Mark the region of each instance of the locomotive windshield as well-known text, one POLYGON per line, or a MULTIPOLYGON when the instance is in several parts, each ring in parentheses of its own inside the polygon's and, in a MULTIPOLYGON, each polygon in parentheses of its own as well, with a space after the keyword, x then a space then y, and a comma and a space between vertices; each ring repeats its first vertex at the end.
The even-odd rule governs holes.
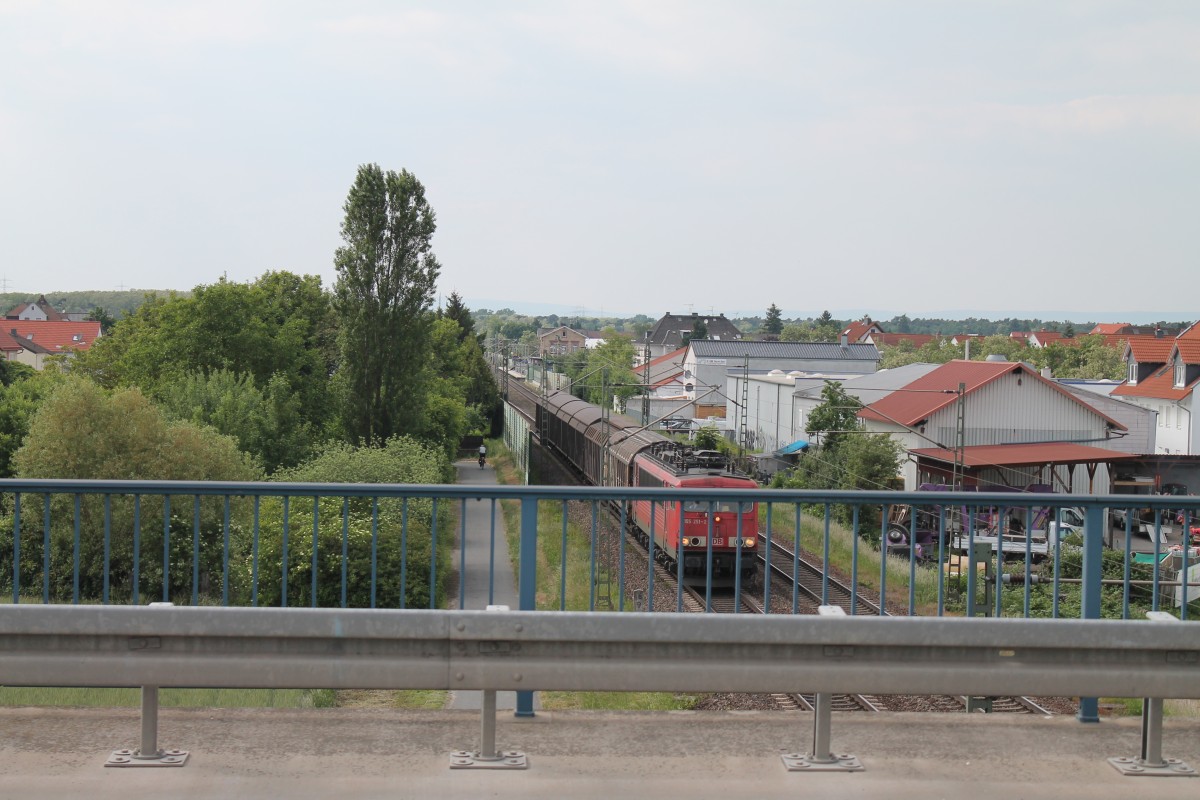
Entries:
POLYGON ((745 502, 721 501, 700 501, 688 500, 683 502, 683 510, 687 512, 720 512, 727 513, 736 511, 741 514, 753 512, 753 503, 745 502))

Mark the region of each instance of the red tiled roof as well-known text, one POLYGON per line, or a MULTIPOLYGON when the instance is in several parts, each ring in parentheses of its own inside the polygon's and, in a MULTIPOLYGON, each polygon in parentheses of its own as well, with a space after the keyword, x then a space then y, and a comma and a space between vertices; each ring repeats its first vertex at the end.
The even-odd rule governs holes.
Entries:
POLYGON ((11 333, 20 339, 30 341, 50 352, 67 352, 73 350, 87 350, 101 333, 101 324, 95 321, 73 322, 64 321, 4 320, 5 331, 11 333))
POLYGON ((939 338, 932 334, 875 333, 870 336, 872 342, 877 345, 896 346, 904 342, 911 343, 914 347, 918 348, 930 342, 937 340, 939 338))
POLYGON ((1174 368, 1169 364, 1160 368, 1146 378, 1142 379, 1137 384, 1124 383, 1114 389, 1111 394, 1115 396, 1125 396, 1144 397, 1177 401, 1183 399, 1189 395, 1200 380, 1193 382, 1182 388, 1175 388, 1174 383, 1174 368))
POLYGON ((1035 339, 1043 346, 1053 343, 1069 345, 1074 342, 1066 341, 1069 338, 1063 333, 1056 331, 1048 331, 1044 330, 1031 333, 1026 340, 1035 339))
MULTIPOLYGON (((1024 376, 1040 382, 1078 404, 1085 404, 1057 383, 1044 378, 1038 373, 1018 362, 1005 362, 954 360, 942 365, 897 391, 893 392, 862 409, 858 416, 864 419, 896 423, 910 427, 929 417, 937 411, 955 402, 959 384, 964 384, 966 395, 1008 374, 1019 371, 1024 376)), ((1112 425, 1124 431, 1125 426, 1091 407, 1086 406, 1112 425)))
POLYGON ((639 365, 633 368, 633 373, 640 373, 644 371, 647 366, 653 367, 673 360, 677 360, 681 363, 688 348, 684 347, 658 357, 648 362, 639 365))
POLYGON ((1178 339, 1175 344, 1176 350, 1185 364, 1200 364, 1200 339, 1178 339))
MULTIPOLYGON (((1141 457, 1133 454, 1097 447, 1065 442, 968 446, 963 448, 963 464, 969 468, 996 466, 1006 466, 1010 467, 1107 462, 1141 457)), ((956 460, 954 450, 939 448, 923 448, 909 451, 918 457, 952 463, 956 460)))
POLYGON ((682 370, 653 384, 651 388, 657 389, 675 383, 680 383, 683 374, 682 370))
POLYGON ((1171 353, 1175 343, 1175 339, 1163 337, 1158 337, 1153 334, 1141 334, 1137 335, 1130 335, 1127 340, 1127 347, 1137 362, 1149 364, 1156 363, 1166 363, 1171 353))
POLYGON ((1105 335, 1130 334, 1132 326, 1128 323, 1099 323, 1088 333, 1094 335, 1105 335))
POLYGON ((864 321, 855 321, 850 323, 841 333, 847 336, 849 342, 854 343, 861 342, 866 335, 874 328, 879 326, 870 320, 864 321))

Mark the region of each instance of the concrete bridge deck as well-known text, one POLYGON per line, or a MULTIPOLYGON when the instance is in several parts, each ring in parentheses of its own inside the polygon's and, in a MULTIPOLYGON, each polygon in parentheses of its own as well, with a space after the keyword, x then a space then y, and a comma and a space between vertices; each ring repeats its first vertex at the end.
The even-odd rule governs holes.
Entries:
MULTIPOLYGON (((1140 720, 1126 717, 1085 725, 1069 717, 1035 718, 1024 715, 834 714, 832 749, 857 755, 865 771, 839 774, 787 772, 779 755, 809 750, 813 716, 802 712, 541 712, 532 720, 499 714, 497 748, 524 751, 530 764, 527 770, 450 770, 450 753, 479 747, 480 725, 478 712, 356 709, 275 710, 163 709, 160 713, 159 746, 191 751, 184 767, 117 769, 102 766, 112 750, 138 746, 139 717, 136 709, 0 708, 0 798, 246 798, 606 798, 922 798, 1004 798, 1194 798, 1200 790, 1200 778, 1123 777, 1104 760, 1110 756, 1136 757, 1140 750, 1140 720)), ((1200 767, 1200 719, 1166 719, 1162 753, 1200 767)))

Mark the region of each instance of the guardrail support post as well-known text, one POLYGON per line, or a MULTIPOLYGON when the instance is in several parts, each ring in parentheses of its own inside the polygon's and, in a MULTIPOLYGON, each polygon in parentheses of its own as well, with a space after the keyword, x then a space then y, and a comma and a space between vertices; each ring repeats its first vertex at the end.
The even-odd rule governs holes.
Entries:
MULTIPOLYGON (((495 743, 496 731, 497 694, 495 689, 482 690, 481 717, 481 746, 479 751, 456 751, 451 754, 451 769, 485 768, 490 769, 526 769, 528 765, 526 754, 519 751, 506 751, 498 754, 495 743)), ((505 605, 488 605, 487 611, 509 611, 509 607, 505 605)))
POLYGON ((113 751, 105 763, 105 767, 179 767, 185 764, 189 756, 189 751, 159 749, 157 743, 157 722, 159 686, 142 686, 141 691, 141 744, 139 749, 126 749, 113 751))
MULTIPOLYGON (((157 743, 159 696, 159 686, 141 686, 141 741, 140 748, 133 750, 126 749, 113 751, 105 764, 106 767, 171 767, 184 766, 189 756, 189 751, 159 749, 157 743)), ((129 641, 130 649, 157 649, 159 645, 158 638, 136 638, 129 641)), ((149 604, 153 607, 174 607, 171 602, 159 602, 149 604)))
MULTIPOLYGON (((834 754, 830 751, 831 729, 832 695, 828 691, 815 694, 813 746, 810 754, 804 755, 797 753, 785 754, 780 757, 788 771, 862 771, 864 767, 853 754, 834 754)), ((818 613, 822 616, 845 616, 844 610, 835 606, 820 606, 818 613)))
MULTIPOLYGON (((1112 766, 1124 775, 1135 776, 1156 776, 1197 777, 1197 771, 1179 759, 1163 759, 1162 754, 1163 698, 1143 698, 1142 721, 1141 753, 1139 758, 1114 757, 1107 759, 1112 766)), ((1165 612, 1151 611, 1147 615, 1152 622, 1178 622, 1174 616, 1165 612)))

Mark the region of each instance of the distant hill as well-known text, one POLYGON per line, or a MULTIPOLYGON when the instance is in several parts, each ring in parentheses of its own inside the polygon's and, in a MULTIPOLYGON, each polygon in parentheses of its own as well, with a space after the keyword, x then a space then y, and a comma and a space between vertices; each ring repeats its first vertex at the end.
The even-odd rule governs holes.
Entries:
MULTIPOLYGON (((48 292, 44 293, 47 301, 57 310, 64 313, 86 313, 97 307, 102 308, 117 319, 134 310, 144 303, 147 295, 157 296, 170 294, 167 290, 86 291, 48 292)), ((20 304, 37 301, 39 294, 9 292, 0 294, 0 308, 5 313, 20 304)), ((190 294, 187 292, 179 292, 178 294, 190 294)))

